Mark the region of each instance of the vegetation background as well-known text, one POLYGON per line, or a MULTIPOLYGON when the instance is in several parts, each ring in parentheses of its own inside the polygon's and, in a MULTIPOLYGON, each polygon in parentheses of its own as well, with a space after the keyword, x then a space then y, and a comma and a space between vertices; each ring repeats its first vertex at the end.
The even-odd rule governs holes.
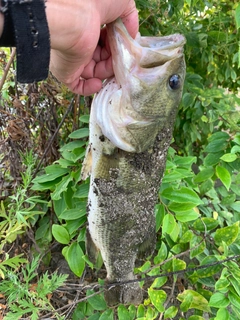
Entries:
POLYGON ((187 40, 185 51, 187 73, 182 101, 174 130, 174 139, 169 152, 165 175, 159 193, 159 203, 155 206, 158 240, 155 254, 135 269, 143 289, 145 298, 140 306, 118 306, 108 309, 103 297, 105 271, 100 258, 96 266, 91 265, 85 253, 86 207, 89 183, 80 181, 80 172, 88 138, 88 126, 91 97, 84 99, 69 92, 51 76, 45 81, 28 85, 16 84, 14 55, 15 50, 1 49, 0 143, 0 319, 78 319, 102 320, 115 319, 126 320, 137 319, 240 320, 240 273, 239 269, 240 243, 239 227, 240 209, 240 102, 239 94, 240 80, 240 7, 239 1, 169 0, 137 0, 141 34, 159 36, 174 33, 183 33, 187 40))

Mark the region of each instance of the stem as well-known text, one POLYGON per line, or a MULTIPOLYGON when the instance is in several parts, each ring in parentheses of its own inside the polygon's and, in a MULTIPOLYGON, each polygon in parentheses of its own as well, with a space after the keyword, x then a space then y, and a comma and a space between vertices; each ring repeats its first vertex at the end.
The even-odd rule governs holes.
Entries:
POLYGON ((3 77, 1 78, 0 83, 0 91, 1 91, 5 81, 11 65, 14 59, 16 52, 16 48, 13 48, 10 58, 8 62, 4 71, 3 77))

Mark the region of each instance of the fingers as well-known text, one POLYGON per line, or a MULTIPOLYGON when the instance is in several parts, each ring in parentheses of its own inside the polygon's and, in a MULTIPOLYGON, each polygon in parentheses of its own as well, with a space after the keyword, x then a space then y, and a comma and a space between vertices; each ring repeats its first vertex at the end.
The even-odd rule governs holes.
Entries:
POLYGON ((135 38, 139 29, 138 10, 137 12, 135 1, 132 0, 130 1, 128 6, 121 16, 120 16, 124 24, 130 35, 134 38, 135 38))
POLYGON ((101 89, 102 85, 102 80, 103 80, 112 76, 113 76, 112 60, 110 56, 107 60, 100 61, 96 63, 92 60, 85 68, 81 75, 81 77, 70 84, 68 84, 68 87, 75 93, 80 94, 85 96, 93 94, 97 92, 101 89))
MULTIPOLYGON (((61 81, 71 90, 76 93, 83 95, 89 95, 98 92, 102 86, 102 80, 113 76, 113 71, 111 55, 107 37, 106 29, 100 29, 100 25, 112 22, 120 16, 128 31, 134 39, 138 31, 138 15, 134 0, 118 0, 114 1, 110 0, 106 0, 104 5, 100 1, 95 1, 96 8, 91 10, 86 10, 89 16, 83 24, 82 19, 76 20, 74 26, 75 33, 67 34, 63 33, 63 37, 58 37, 61 41, 61 45, 57 46, 52 42, 52 48, 56 49, 51 51, 51 56, 50 69, 55 76, 61 81), (76 37, 76 30, 80 33, 76 37), (78 29, 75 25, 79 24, 78 29)), ((81 10, 86 5, 88 9, 91 3, 85 2, 75 2, 81 5, 81 10)), ((55 28, 49 28, 53 30, 51 33, 52 39, 55 39, 53 35, 55 28)), ((51 11, 51 5, 46 8, 51 11)), ((53 25, 58 24, 55 19, 53 25)))
POLYGON ((103 80, 112 76, 113 76, 113 72, 112 61, 111 57, 110 52, 107 52, 106 48, 100 48, 100 46, 96 49, 92 59, 85 67, 81 75, 84 79, 95 78, 95 77, 100 79, 103 80))
POLYGON ((102 87, 102 82, 100 79, 96 78, 92 78, 87 80, 83 79, 79 79, 73 82, 72 84, 68 85, 69 89, 73 92, 78 94, 86 96, 91 95, 97 92, 99 92, 102 87))

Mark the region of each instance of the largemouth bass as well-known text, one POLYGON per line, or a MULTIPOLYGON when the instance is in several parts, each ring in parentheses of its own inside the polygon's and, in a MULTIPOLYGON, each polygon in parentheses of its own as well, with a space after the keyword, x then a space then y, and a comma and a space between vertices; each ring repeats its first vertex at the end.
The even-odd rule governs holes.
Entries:
POLYGON ((185 74, 185 64, 183 50, 185 39, 182 35, 177 34, 164 37, 144 37, 138 36, 135 40, 130 37, 120 18, 107 26, 108 36, 112 55, 115 77, 107 80, 99 93, 95 95, 91 108, 89 145, 83 165, 82 174, 83 179, 91 175, 88 203, 88 217, 87 250, 90 259, 94 260, 99 249, 107 271, 107 283, 120 283, 106 290, 105 299, 110 306, 118 303, 129 304, 139 304, 142 300, 142 292, 138 283, 121 283, 134 279, 134 268, 137 257, 146 257, 152 254, 155 248, 155 222, 154 207, 158 198, 158 192, 165 167, 167 151, 172 138, 172 131, 178 106, 181 98, 185 74))

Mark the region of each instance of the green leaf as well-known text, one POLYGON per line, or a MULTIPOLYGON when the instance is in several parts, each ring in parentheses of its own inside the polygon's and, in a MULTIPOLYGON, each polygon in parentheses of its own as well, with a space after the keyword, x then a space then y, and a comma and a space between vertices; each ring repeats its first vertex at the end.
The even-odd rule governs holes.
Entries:
MULTIPOLYGON (((211 266, 201 269, 197 270, 197 273, 200 278, 206 278, 211 276, 219 272, 222 268, 221 264, 217 264, 212 266, 211 266)), ((219 260, 214 256, 210 255, 206 257, 201 261, 201 266, 211 264, 216 262, 219 260)))
POLYGON ((87 297, 95 293, 93 290, 87 290, 87 295, 86 293, 87 299, 88 301, 93 308, 93 309, 101 311, 101 310, 105 310, 107 307, 107 305, 102 295, 101 294, 95 295, 91 297, 87 297))
POLYGON ((69 220, 75 220, 80 218, 85 215, 86 215, 86 203, 84 202, 80 203, 79 203, 77 208, 75 209, 67 209, 62 212, 59 217, 60 219, 69 220))
MULTIPOLYGON (((239 145, 240 145, 240 134, 239 134, 235 136, 233 140, 233 142, 234 142, 239 145)), ((240 47, 239 46, 239 48, 240 48, 240 47)))
POLYGON ((181 222, 186 222, 190 221, 195 220, 198 218, 199 218, 199 214, 198 210, 197 210, 191 209, 193 210, 189 210, 184 212, 176 212, 176 219, 181 222))
POLYGON ((181 212, 185 212, 190 210, 194 208, 195 206, 196 208, 196 204, 191 202, 180 203, 176 202, 172 202, 168 205, 168 209, 174 212, 175 213, 181 212))
POLYGON ((165 312, 164 315, 164 319, 171 319, 175 317, 178 311, 178 308, 174 306, 169 307, 165 312))
POLYGON ((226 36, 227 36, 225 32, 217 31, 213 30, 213 31, 208 32, 209 38, 210 36, 212 41, 213 40, 217 42, 225 42, 226 40, 226 36))
POLYGON ((240 5, 239 3, 235 11, 235 15, 236 25, 237 29, 240 28, 240 5))
POLYGON ((10 258, 6 257, 5 260, 1 260, 0 264, 1 268, 3 266, 8 266, 14 269, 20 267, 21 264, 29 262, 24 258, 22 258, 20 257, 24 254, 19 254, 21 255, 18 255, 14 257, 10 258))
POLYGON ((204 217, 201 219, 197 219, 199 220, 195 221, 193 225, 196 230, 203 232, 206 230, 208 231, 211 230, 215 229, 219 224, 218 220, 213 219, 215 218, 210 218, 204 217))
POLYGON ((70 240, 70 237, 68 232, 63 226, 55 224, 53 224, 52 227, 52 233, 55 239, 60 243, 64 244, 68 244, 70 240))
POLYGON ((228 277, 228 279, 231 283, 238 295, 239 297, 240 295, 240 288, 239 283, 233 276, 229 276, 231 277, 228 277))
POLYGON ((157 315, 158 315, 158 311, 153 307, 149 307, 148 306, 147 311, 143 319, 141 320, 151 320, 156 319, 157 315))
POLYGON ((71 133, 70 132, 69 138, 74 139, 80 139, 85 138, 89 136, 89 128, 83 128, 79 129, 71 133))
POLYGON ((214 293, 211 297, 209 302, 209 306, 211 307, 220 308, 226 308, 229 304, 229 300, 223 293, 217 292, 218 293, 214 293))
POLYGON ((84 254, 81 248, 77 242, 73 242, 67 250, 66 249, 65 257, 67 261, 72 272, 78 276, 79 277, 81 277, 83 273, 85 266, 85 262, 83 258, 84 254))
POLYGON ((238 308, 240 311, 240 297, 236 294, 230 291, 228 294, 228 297, 231 303, 232 304, 238 308))
POLYGON ((79 129, 73 132, 69 135, 69 138, 74 139, 79 139, 84 138, 89 136, 89 128, 83 128, 79 129))
POLYGON ((164 261, 167 257, 168 252, 166 244, 163 242, 162 241, 161 246, 158 252, 157 256, 155 256, 154 260, 154 264, 158 264, 164 261))
POLYGON ((218 178, 219 178, 226 188, 228 190, 229 190, 231 183, 231 176, 229 172, 226 168, 219 166, 217 166, 216 169, 216 174, 218 178))
POLYGON ((86 198, 88 197, 89 189, 89 183, 85 184, 82 184, 78 185, 75 192, 74 193, 73 198, 80 198, 78 199, 86 198))
POLYGON ((218 153, 220 151, 225 150, 228 144, 228 140, 227 142, 226 139, 216 139, 218 140, 214 140, 209 143, 206 147, 204 151, 207 152, 214 153, 218 153))
POLYGON ((130 319, 132 320, 136 319, 136 307, 134 305, 130 305, 128 308, 130 319))
POLYGON ((65 201, 64 197, 62 197, 58 200, 53 201, 54 211, 57 216, 59 216, 67 207, 66 201, 65 201))
POLYGON ((172 232, 175 227, 176 222, 174 216, 171 214, 166 214, 164 217, 163 221, 162 232, 164 235, 165 233, 170 234, 172 232))
POLYGON ((186 262, 182 260, 178 259, 174 259, 173 262, 173 271, 183 270, 186 269, 186 262))
POLYGON ((175 155, 174 160, 175 163, 178 167, 182 167, 191 169, 192 164, 195 163, 196 163, 197 159, 196 157, 190 156, 183 156, 185 157, 181 156, 175 155))
POLYGON ((191 305, 193 301, 193 297, 192 294, 188 293, 184 298, 180 306, 181 311, 186 312, 191 308, 191 305))
POLYGON ((179 227, 178 223, 175 223, 175 224, 174 228, 170 234, 171 239, 175 242, 176 242, 180 231, 180 227, 179 227))
POLYGON ((187 188, 188 187, 183 187, 177 190, 171 187, 165 189, 161 192, 161 196, 167 199, 175 202, 184 203, 195 203, 196 206, 203 203, 202 201, 196 193, 196 192, 191 189, 187 188))
POLYGON ((106 310, 104 313, 103 312, 99 319, 100 320, 114 320, 114 311, 111 309, 106 310))
POLYGON ((228 245, 232 244, 237 238, 238 237, 239 227, 239 222, 236 223, 230 226, 224 227, 220 229, 217 229, 215 234, 214 239, 217 245, 221 245, 222 241, 223 241, 228 245))
POLYGON ((190 320, 205 320, 203 317, 195 315, 191 316, 187 319, 190 320))
POLYGON ((141 303, 138 307, 137 312, 137 320, 139 318, 143 318, 145 313, 145 310, 143 305, 141 303))
POLYGON ((218 291, 222 291, 226 289, 229 285, 230 283, 227 279, 223 278, 224 279, 220 279, 216 282, 215 287, 215 289, 218 291))
POLYGON ((197 256, 205 250, 206 246, 205 241, 201 242, 202 238, 198 237, 197 236, 195 240, 195 236, 190 242, 190 249, 191 247, 190 256, 191 259, 197 256))
POLYGON ((220 158, 224 153, 222 150, 221 152, 211 153, 208 154, 204 159, 204 165, 207 166, 213 166, 219 163, 220 158))
POLYGON ((150 261, 146 261, 142 266, 137 269, 141 272, 146 272, 148 269, 149 271, 149 269, 151 266, 151 262, 150 261))
POLYGON ((69 184, 73 179, 72 175, 68 175, 68 176, 63 177, 61 181, 61 182, 56 185, 56 189, 54 191, 51 196, 52 198, 52 200, 57 200, 61 199, 61 195, 65 190, 66 192, 69 184))
POLYGON ((155 290, 151 288, 149 288, 148 291, 149 296, 151 300, 151 301, 155 307, 159 312, 164 312, 164 305, 163 305, 167 297, 167 295, 165 291, 161 290, 155 290))
POLYGON ((80 116, 79 120, 84 123, 89 123, 90 116, 91 115, 88 114, 80 116))
POLYGON ((201 121, 207 123, 208 121, 208 120, 207 116, 203 115, 201 118, 201 121))
POLYGON ((131 320, 130 315, 129 317, 129 313, 126 307, 122 305, 120 305, 117 310, 118 314, 118 319, 121 320, 131 320))
POLYGON ((238 212, 240 212, 240 201, 236 201, 230 205, 232 209, 233 209, 238 212))
POLYGON ((229 261, 227 264, 228 267, 233 277, 236 278, 237 281, 240 281, 240 271, 239 266, 236 262, 232 261, 229 261))
POLYGON ((225 162, 232 162, 236 160, 237 159, 237 155, 235 154, 229 153, 227 153, 223 155, 220 159, 224 161, 225 162))
POLYGON ((160 288, 167 282, 168 278, 164 276, 165 277, 162 277, 155 279, 152 285, 151 284, 151 288, 160 288))
POLYGON ((208 305, 208 301, 202 295, 197 292, 193 290, 184 290, 184 292, 178 295, 177 298, 179 300, 183 302, 186 299, 191 301, 189 308, 193 308, 204 311, 205 312, 209 312, 211 311, 208 305), (187 298, 188 297, 190 298, 187 298))
POLYGON ((193 236, 193 232, 191 230, 187 230, 181 237, 180 239, 180 243, 187 243, 191 241, 189 240, 191 240, 193 236))
POLYGON ((240 146, 238 145, 236 145, 232 147, 231 150, 231 154, 240 153, 240 146))
POLYGON ((194 182, 197 183, 199 183, 205 181, 210 178, 214 175, 214 169, 211 167, 204 169, 197 174, 194 178, 194 182))
POLYGON ((218 311, 216 317, 215 316, 214 320, 228 320, 230 319, 228 310, 225 308, 221 307, 218 311))
POLYGON ((223 131, 218 131, 214 133, 208 138, 209 143, 210 142, 215 141, 221 139, 226 141, 227 140, 230 138, 229 134, 223 131))
POLYGON ((180 180, 185 177, 183 176, 185 175, 181 174, 183 173, 176 170, 173 171, 169 173, 166 171, 162 181, 164 182, 162 183, 169 183, 174 181, 175 182, 176 180, 180 180))
POLYGON ((212 180, 211 179, 207 179, 209 180, 204 181, 199 187, 200 194, 203 195, 210 191, 213 188, 214 184, 212 180))
POLYGON ((100 314, 98 311, 97 313, 95 313, 89 317, 88 316, 88 320, 99 320, 100 314))
POLYGON ((158 204, 155 206, 155 210, 156 224, 156 233, 159 230, 163 222, 163 219, 165 215, 165 208, 163 204, 158 204))
POLYGON ((42 183, 52 181, 59 177, 63 176, 64 175, 69 172, 69 169, 60 167, 61 166, 56 165, 52 165, 45 168, 45 169, 47 173, 41 176, 36 177, 32 182, 35 183, 42 183))
POLYGON ((194 95, 191 93, 186 92, 186 94, 185 92, 182 99, 182 103, 184 107, 184 109, 188 108, 192 106, 196 98, 196 95, 194 95))
POLYGON ((78 141, 73 141, 66 144, 60 148, 60 152, 68 151, 69 152, 74 151, 72 150, 77 149, 82 147, 87 143, 84 141, 76 140, 78 141))

